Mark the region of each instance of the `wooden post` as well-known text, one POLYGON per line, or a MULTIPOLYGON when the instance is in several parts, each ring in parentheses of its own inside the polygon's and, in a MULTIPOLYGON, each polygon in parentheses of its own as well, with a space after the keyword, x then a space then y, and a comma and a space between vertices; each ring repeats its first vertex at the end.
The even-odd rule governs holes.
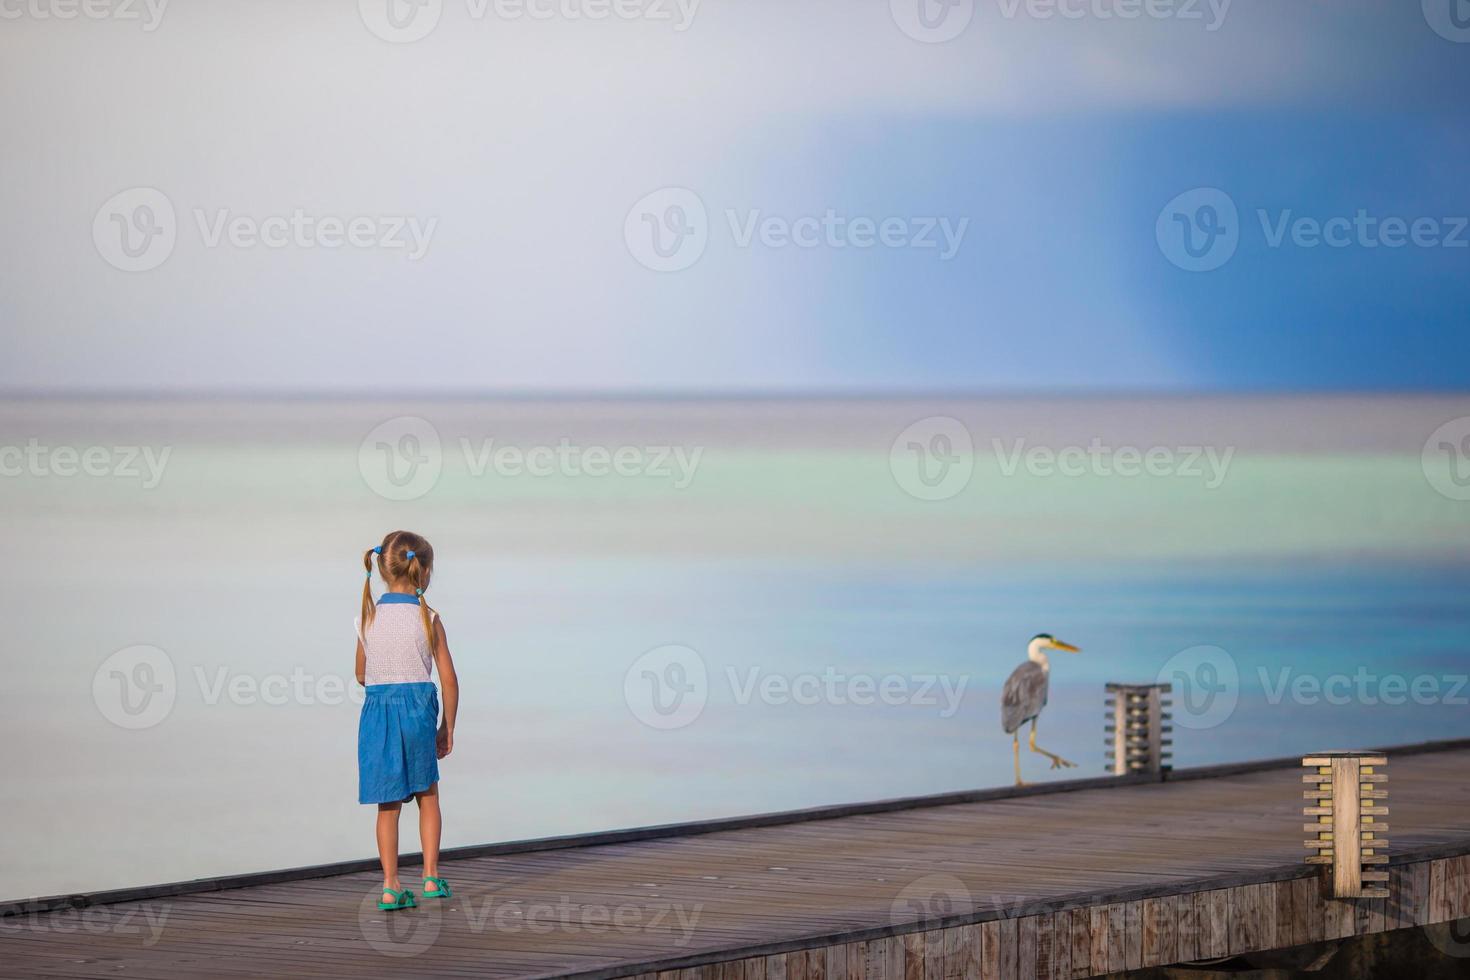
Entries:
POLYGON ((1387 814, 1387 775, 1377 770, 1387 765, 1386 757, 1360 752, 1326 752, 1304 758, 1302 764, 1311 771, 1303 777, 1305 799, 1309 801, 1303 813, 1313 821, 1303 825, 1306 832, 1316 834, 1304 844, 1317 853, 1306 858, 1308 864, 1330 866, 1330 895, 1335 898, 1388 898, 1388 872, 1375 866, 1387 865, 1387 814))
POLYGON ((1165 710, 1171 704, 1162 697, 1173 690, 1169 684, 1126 684, 1110 683, 1106 685, 1108 710, 1106 716, 1107 770, 1116 775, 1145 772, 1158 776, 1171 767, 1167 761, 1171 758, 1172 733, 1171 714, 1165 710))

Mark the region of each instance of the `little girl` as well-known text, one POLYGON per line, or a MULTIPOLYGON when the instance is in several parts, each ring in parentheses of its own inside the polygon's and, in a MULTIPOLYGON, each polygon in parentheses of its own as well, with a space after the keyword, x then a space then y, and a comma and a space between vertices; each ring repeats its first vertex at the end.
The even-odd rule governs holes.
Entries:
POLYGON ((402 803, 414 798, 418 804, 425 898, 450 898, 450 887, 437 873, 441 832, 437 762, 451 753, 458 700, 457 680, 442 621, 423 599, 432 575, 433 551, 426 539, 409 531, 394 531, 363 555, 366 574, 360 616, 357 620, 356 675, 366 692, 358 732, 359 803, 378 805, 376 836, 384 877, 379 909, 387 911, 416 907, 413 891, 402 888, 398 875, 398 828, 402 803), (373 603, 371 585, 374 557, 389 590, 373 603), (438 697, 431 679, 431 664, 437 666, 444 699, 444 717, 440 723, 438 697))

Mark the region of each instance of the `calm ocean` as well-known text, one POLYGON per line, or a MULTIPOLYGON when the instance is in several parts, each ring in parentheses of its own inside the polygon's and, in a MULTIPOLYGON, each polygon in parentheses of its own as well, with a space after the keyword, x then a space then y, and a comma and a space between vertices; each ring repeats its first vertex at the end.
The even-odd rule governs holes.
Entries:
POLYGON ((1431 434, 1470 413, 1470 398, 1326 398, 678 401, 0 401, 0 609, 7 624, 0 720, 5 735, 0 900, 371 856, 372 809, 356 805, 352 624, 366 549, 392 528, 416 529, 434 541, 439 565, 431 595, 447 626, 464 694, 455 755, 442 765, 447 846, 1010 783, 1010 739, 999 730, 999 688, 1042 630, 1083 647, 1080 656, 1057 653, 1039 743, 1081 764, 1064 774, 1023 759, 1030 780, 1103 773, 1103 684, 1164 679, 1176 682, 1175 764, 1185 765, 1469 735, 1470 501, 1460 500, 1460 459, 1431 434))

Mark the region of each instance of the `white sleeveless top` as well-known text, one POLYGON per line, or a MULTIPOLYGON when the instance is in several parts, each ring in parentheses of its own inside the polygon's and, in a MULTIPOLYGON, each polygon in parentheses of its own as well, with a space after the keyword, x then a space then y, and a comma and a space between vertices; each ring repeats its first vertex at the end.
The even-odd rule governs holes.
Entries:
MULTIPOLYGON (((365 651, 365 685, 429 682, 431 678, 433 651, 425 631, 421 612, 416 597, 398 593, 388 593, 380 598, 371 624, 364 635, 360 616, 354 620, 357 635, 365 651)), ((438 615, 431 612, 431 620, 438 615)))

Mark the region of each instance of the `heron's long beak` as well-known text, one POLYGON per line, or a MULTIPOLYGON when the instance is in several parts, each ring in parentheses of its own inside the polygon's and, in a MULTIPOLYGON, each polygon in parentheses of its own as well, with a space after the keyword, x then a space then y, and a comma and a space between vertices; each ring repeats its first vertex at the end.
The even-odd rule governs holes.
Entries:
POLYGON ((1060 650, 1073 653, 1081 653, 1080 648, 1068 643, 1054 639, 1051 642, 1051 646, 1060 650))

